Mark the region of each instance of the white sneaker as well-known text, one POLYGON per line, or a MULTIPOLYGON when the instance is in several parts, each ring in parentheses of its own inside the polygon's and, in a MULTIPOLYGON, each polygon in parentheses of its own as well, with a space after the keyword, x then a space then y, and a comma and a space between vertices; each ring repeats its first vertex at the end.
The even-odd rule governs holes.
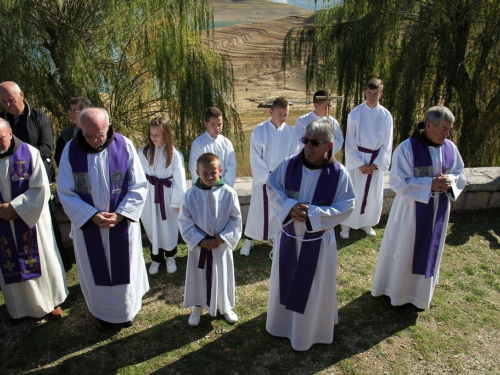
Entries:
POLYGON ((253 240, 250 240, 246 239, 241 249, 240 250, 240 255, 249 256, 251 248, 253 247, 253 240))
POLYGON ((272 247, 273 245, 273 240, 269 239, 267 245, 268 243, 268 246, 272 247))
POLYGON ((153 261, 152 260, 149 270, 149 274, 152 275, 157 274, 159 270, 159 268, 161 264, 157 262, 153 261))
POLYGON ((203 311, 203 307, 201 306, 194 306, 191 314, 189 318, 188 322, 190 326, 197 326, 200 322, 201 315, 203 311))
POLYGON ((167 257, 166 259, 166 263, 167 273, 171 274, 176 272, 177 269, 175 259, 172 257, 167 257))
POLYGON ((231 310, 228 311, 228 312, 224 314, 225 320, 230 324, 234 324, 237 320, 238 322, 238 317, 236 313, 235 313, 231 310))
POLYGON ((364 227, 362 228, 368 236, 376 236, 376 232, 374 231, 372 227, 364 227))
POLYGON ((349 227, 344 225, 341 225, 341 228, 340 237, 344 239, 349 239, 349 227))

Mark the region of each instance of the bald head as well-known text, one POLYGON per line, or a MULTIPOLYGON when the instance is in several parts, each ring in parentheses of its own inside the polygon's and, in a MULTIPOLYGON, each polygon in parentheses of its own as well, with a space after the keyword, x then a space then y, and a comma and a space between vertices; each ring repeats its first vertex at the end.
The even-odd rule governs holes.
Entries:
POLYGON ((6 152, 9 148, 11 144, 12 136, 12 131, 9 123, 5 120, 0 118, 0 154, 2 154, 6 152))
POLYGON ((5 110, 10 114, 16 117, 20 115, 24 109, 24 95, 19 86, 15 82, 9 81, 0 83, 0 100, 5 110))
POLYGON ((94 148, 97 148, 105 143, 106 139, 107 132, 109 127, 109 116, 106 110, 102 108, 86 108, 81 112, 79 117, 82 133, 87 143, 94 148))

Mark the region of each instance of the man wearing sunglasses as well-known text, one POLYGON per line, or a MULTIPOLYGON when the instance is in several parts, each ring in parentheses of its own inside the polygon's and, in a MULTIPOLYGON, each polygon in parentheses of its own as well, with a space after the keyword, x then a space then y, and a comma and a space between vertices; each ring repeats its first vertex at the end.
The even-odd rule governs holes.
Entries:
POLYGON ((304 148, 299 154, 285 159, 271 174, 266 182, 270 204, 280 224, 273 246, 273 260, 270 283, 266 329, 271 335, 289 338, 293 349, 301 351, 308 350, 314 343, 330 344, 333 340, 334 325, 338 322, 336 284, 337 252, 334 227, 344 221, 351 213, 354 207, 355 193, 347 171, 335 158, 332 151, 334 144, 333 128, 330 122, 324 119, 318 119, 308 125, 302 141, 304 148))
POLYGON ((356 191, 357 198, 353 214, 342 224, 340 236, 345 239, 349 239, 349 229, 363 229, 368 236, 375 236, 376 234, 372 227, 378 224, 382 210, 383 200, 383 182, 384 172, 388 171, 391 159, 393 136, 393 121, 391 113, 378 102, 383 97, 383 83, 381 79, 373 78, 368 81, 365 93, 366 101, 353 109, 348 116, 345 149, 346 166, 356 191))

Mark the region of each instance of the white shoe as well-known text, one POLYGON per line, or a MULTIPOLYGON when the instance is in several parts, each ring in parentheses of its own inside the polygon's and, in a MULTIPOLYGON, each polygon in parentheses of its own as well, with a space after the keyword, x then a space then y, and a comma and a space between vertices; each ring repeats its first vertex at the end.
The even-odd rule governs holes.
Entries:
POLYGON ((376 236, 376 232, 374 231, 372 227, 364 227, 362 228, 368 236, 376 236))
POLYGON ((167 257, 166 259, 166 263, 167 273, 171 274, 176 272, 177 269, 175 259, 172 257, 167 257))
POLYGON ((349 227, 344 225, 341 225, 341 228, 340 237, 344 239, 349 239, 349 227))
POLYGON ((267 244, 269 245, 267 246, 273 247, 273 240, 269 239, 267 244))
POLYGON ((149 270, 149 274, 152 275, 157 274, 159 270, 159 268, 161 264, 157 262, 153 261, 152 260, 149 270))
POLYGON ((246 239, 241 249, 240 250, 240 255, 249 256, 251 248, 253 247, 253 240, 250 240, 246 239))
POLYGON ((225 320, 230 324, 234 324, 237 320, 238 322, 238 317, 236 313, 235 313, 231 310, 228 311, 228 312, 224 314, 225 320))
POLYGON ((203 307, 201 306, 194 306, 191 314, 189 318, 188 322, 190 326, 197 326, 200 322, 201 315, 203 311, 203 307))

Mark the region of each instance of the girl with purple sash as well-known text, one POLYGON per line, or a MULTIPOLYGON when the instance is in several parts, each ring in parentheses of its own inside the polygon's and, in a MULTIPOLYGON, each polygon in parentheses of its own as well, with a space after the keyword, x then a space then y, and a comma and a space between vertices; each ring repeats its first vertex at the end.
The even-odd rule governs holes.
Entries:
POLYGON ((455 118, 448 108, 439 106, 427 110, 424 122, 419 123, 411 137, 400 144, 394 153, 389 183, 396 196, 392 206, 378 258, 374 276, 372 292, 373 296, 387 295, 391 300, 391 305, 398 309, 428 309, 434 291, 439 279, 439 267, 445 240, 450 211, 450 202, 457 199, 465 185, 464 164, 456 147, 448 138, 455 118))
POLYGON ((332 155, 333 139, 333 129, 328 121, 320 119, 313 122, 306 127, 306 135, 302 140, 305 146, 301 153, 282 162, 270 176, 267 182, 270 203, 281 225, 278 229, 273 247, 273 261, 271 273, 266 329, 271 335, 289 338, 293 349, 302 351, 307 350, 314 344, 319 343, 330 344, 333 340, 334 325, 338 323, 336 288, 337 249, 334 228, 349 216, 354 207, 355 193, 346 170, 332 155))
POLYGON ((157 273, 161 265, 166 265, 167 273, 174 273, 177 269, 174 257, 177 252, 178 232, 178 214, 186 189, 186 182, 183 156, 173 145, 173 138, 169 120, 164 116, 155 118, 149 123, 148 141, 147 145, 139 149, 138 154, 148 181, 148 196, 141 217, 142 222, 151 245, 151 264, 148 272, 153 275, 157 273))

